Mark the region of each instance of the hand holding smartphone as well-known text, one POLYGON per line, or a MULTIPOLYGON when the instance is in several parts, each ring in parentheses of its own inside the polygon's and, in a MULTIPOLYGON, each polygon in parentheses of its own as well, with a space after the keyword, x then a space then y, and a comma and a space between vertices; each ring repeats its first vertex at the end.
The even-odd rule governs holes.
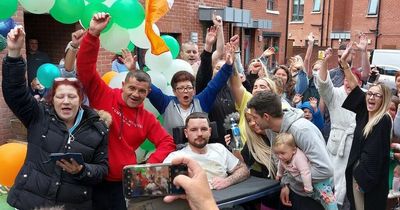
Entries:
POLYGON ((60 161, 62 159, 69 161, 70 161, 71 158, 75 160, 78 164, 83 165, 84 163, 83 157, 81 153, 52 153, 49 155, 50 161, 55 161, 53 162, 60 161))
POLYGON ((185 194, 184 189, 178 187, 173 184, 173 179, 178 175, 188 175, 188 170, 187 166, 182 164, 178 165, 166 164, 145 164, 141 165, 129 165, 124 167, 123 172, 123 189, 124 195, 127 199, 138 197, 154 197, 170 195, 185 194))

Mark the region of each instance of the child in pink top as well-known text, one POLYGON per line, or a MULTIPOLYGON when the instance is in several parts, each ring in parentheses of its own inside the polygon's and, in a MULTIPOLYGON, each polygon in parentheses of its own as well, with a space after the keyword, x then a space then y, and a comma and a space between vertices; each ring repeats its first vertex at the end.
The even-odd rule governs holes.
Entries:
POLYGON ((279 180, 281 179, 285 171, 289 172, 298 182, 302 182, 304 186, 304 191, 309 194, 315 199, 321 202, 325 209, 330 210, 336 210, 338 209, 335 197, 332 188, 333 185, 331 181, 323 181, 316 183, 312 184, 311 166, 309 161, 306 156, 296 145, 293 135, 288 133, 282 133, 277 136, 273 145, 273 150, 275 154, 279 159, 278 168, 276 179, 279 180))

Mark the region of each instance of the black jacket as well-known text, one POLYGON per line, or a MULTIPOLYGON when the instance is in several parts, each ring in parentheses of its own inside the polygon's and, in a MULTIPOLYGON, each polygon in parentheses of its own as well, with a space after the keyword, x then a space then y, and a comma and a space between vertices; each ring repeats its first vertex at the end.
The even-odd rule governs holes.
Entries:
POLYGON ((84 113, 81 121, 77 127, 72 133, 74 139, 69 145, 67 142, 69 135, 68 129, 63 121, 59 119, 53 107, 47 104, 37 102, 31 95, 26 87, 25 72, 25 64, 22 58, 14 58, 6 57, 3 61, 3 76, 2 87, 4 99, 14 114, 18 117, 28 130, 28 147, 26 159, 9 193, 7 201, 12 206, 22 210, 46 206, 64 205, 65 209, 91 209, 92 203, 91 199, 92 193, 92 185, 101 182, 103 178, 108 172, 107 145, 107 138, 108 130, 95 111, 87 107, 83 107, 84 113), (73 175, 65 172, 53 162, 47 162, 49 158, 49 153, 72 152, 82 153, 85 162, 83 170, 79 174, 73 175))
MULTIPOLYGON (((210 121, 215 121, 217 124, 218 138, 214 139, 210 139, 210 143, 220 143, 226 145, 224 137, 227 133, 224 124, 224 120, 226 116, 236 111, 235 106, 235 102, 232 94, 228 85, 225 85, 217 95, 211 110, 208 114, 210 121)), ((208 52, 204 50, 201 55, 201 61, 196 77, 196 92, 200 92, 206 88, 208 83, 212 78, 213 71, 212 66, 212 53, 208 52)))

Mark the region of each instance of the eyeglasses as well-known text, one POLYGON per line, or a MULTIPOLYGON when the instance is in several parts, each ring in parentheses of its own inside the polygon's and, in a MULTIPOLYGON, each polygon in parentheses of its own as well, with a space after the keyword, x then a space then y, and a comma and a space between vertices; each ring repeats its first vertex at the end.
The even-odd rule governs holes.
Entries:
POLYGON ((188 86, 186 87, 177 87, 176 90, 177 92, 182 93, 185 91, 189 92, 192 91, 193 91, 194 87, 192 86, 188 86))
POLYGON ((370 97, 373 96, 373 98, 381 98, 384 96, 382 94, 378 93, 374 93, 371 91, 367 91, 366 95, 368 96, 366 97, 370 97))
POLYGON ((66 81, 74 82, 78 81, 78 79, 74 77, 58 77, 53 80, 59 82, 63 81, 68 80, 66 81))

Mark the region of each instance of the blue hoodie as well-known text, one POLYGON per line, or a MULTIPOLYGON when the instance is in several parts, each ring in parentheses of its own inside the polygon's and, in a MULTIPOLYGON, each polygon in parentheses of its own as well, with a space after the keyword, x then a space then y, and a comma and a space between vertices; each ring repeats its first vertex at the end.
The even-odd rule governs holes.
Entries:
POLYGON ((314 110, 311 106, 309 101, 305 101, 307 102, 302 103, 300 107, 300 109, 305 110, 303 109, 308 109, 310 110, 312 114, 312 118, 311 122, 315 125, 321 130, 323 129, 324 125, 324 120, 321 113, 319 107, 317 111, 318 112, 314 112, 314 110))

